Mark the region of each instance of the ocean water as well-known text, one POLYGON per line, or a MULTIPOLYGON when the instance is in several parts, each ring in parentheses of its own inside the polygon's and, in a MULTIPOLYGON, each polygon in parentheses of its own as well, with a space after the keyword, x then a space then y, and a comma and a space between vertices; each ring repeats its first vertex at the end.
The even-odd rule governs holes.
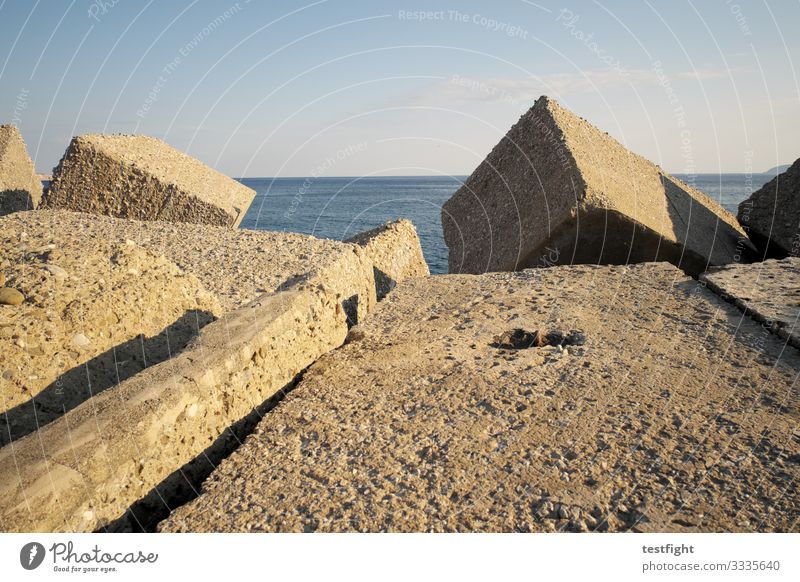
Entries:
MULTIPOLYGON (((239 180, 258 193, 242 223, 242 228, 293 232, 340 240, 397 218, 409 218, 414 224, 419 234, 424 254, 432 273, 446 273, 448 252, 443 239, 440 217, 440 207, 460 186, 466 177, 423 176, 419 177, 304 178, 244 178, 239 180)), ((702 174, 691 176, 676 174, 676 176, 704 192, 735 214, 739 203, 775 175, 769 174, 702 174)))
POLYGON ((295 232, 326 238, 341 240, 400 217, 410 219, 416 227, 426 260, 433 273, 446 273, 448 253, 443 237, 440 219, 440 207, 462 184, 464 176, 456 177, 425 176, 418 177, 310 178, 240 179, 242 183, 255 190, 257 194, 241 224, 241 228, 295 232))

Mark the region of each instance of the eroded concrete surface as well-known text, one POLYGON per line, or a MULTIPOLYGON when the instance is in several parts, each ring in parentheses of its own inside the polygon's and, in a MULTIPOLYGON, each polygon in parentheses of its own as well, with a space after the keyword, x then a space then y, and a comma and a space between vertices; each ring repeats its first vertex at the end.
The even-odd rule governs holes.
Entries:
POLYGON ((165 531, 797 531, 799 514, 800 443, 797 380, 800 358, 785 342, 698 283, 666 263, 625 267, 562 267, 476 276, 445 276, 401 282, 366 323, 351 330, 346 346, 317 360, 293 392, 263 419, 252 436, 211 475, 198 499, 176 510, 160 527, 165 531), (571 337, 585 340, 511 349, 497 337, 527 337, 514 329, 528 330, 530 337, 571 337))

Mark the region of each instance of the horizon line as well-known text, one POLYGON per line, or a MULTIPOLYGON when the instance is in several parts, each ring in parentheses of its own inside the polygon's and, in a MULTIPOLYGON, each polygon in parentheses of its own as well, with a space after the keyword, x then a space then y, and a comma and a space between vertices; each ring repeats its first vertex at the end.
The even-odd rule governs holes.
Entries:
MULTIPOLYGON (((319 176, 316 177, 299 175, 295 176, 230 176, 235 179, 306 179, 311 178, 315 180, 331 179, 398 178, 430 178, 434 177, 447 178, 467 178, 472 174, 440 174, 419 174, 397 175, 341 175, 319 176)), ((772 167, 768 171, 748 172, 702 171, 687 173, 689 172, 664 172, 673 176, 696 176, 719 175, 748 175, 771 174, 772 167)), ((780 164, 777 168, 785 165, 780 164)), ((788 166, 792 164, 784 164, 788 166)))

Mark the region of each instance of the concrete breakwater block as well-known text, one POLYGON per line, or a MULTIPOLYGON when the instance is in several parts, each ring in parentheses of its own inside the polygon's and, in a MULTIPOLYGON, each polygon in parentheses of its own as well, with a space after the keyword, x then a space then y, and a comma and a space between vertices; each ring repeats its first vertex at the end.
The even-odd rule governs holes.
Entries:
POLYGON ((34 165, 30 158, 24 141, 17 127, 13 125, 0 125, 0 215, 25 210, 31 210, 37 208, 42 196, 42 185, 36 175, 34 165))
POLYGON ((375 277, 377 298, 382 299, 399 283, 408 278, 429 276, 430 272, 422 252, 421 244, 415 228, 409 220, 397 220, 353 236, 345 241, 362 247, 373 264, 375 277))
POLYGON ((110 236, 83 238, 83 230, 68 224, 51 224, 35 211, 17 213, 0 218, 0 273, 7 287, 24 298, 18 305, 0 305, 0 446, 32 432, 87 399, 156 362, 166 360, 188 342, 202 326, 223 313, 219 302, 194 275, 185 272, 172 262, 117 233, 110 236))
POLYGON ((671 265, 650 263, 623 267, 574 266, 480 275, 447 275, 401 282, 343 347, 320 358, 288 396, 262 420, 243 445, 216 468, 197 499, 177 509, 161 525, 161 531, 704 531, 787 531, 796 529, 800 448, 797 437, 800 403, 795 383, 800 364, 800 354, 740 311, 671 265))
POLYGON ((738 218, 751 238, 757 245, 762 256, 776 256, 782 258, 788 255, 795 256, 800 255, 800 159, 797 159, 786 172, 780 174, 756 191, 738 206, 738 218))
POLYGON ((95 240, 131 240, 141 247, 155 254, 164 256, 186 272, 195 275, 205 288, 216 295, 224 312, 235 309, 252 301, 263 294, 291 286, 302 280, 310 284, 324 284, 333 293, 340 294, 351 325, 363 319, 375 304, 375 286, 371 262, 363 249, 355 245, 293 233, 243 230, 214 226, 150 221, 128 220, 60 210, 41 210, 36 212, 18 213, 5 219, 19 229, 31 228, 55 233, 56 237, 74 236, 85 245, 95 240))
POLYGON ((790 257, 783 260, 771 260, 745 265, 730 265, 719 267, 701 275, 700 279, 706 283, 710 289, 737 306, 745 313, 794 346, 800 348, 800 258, 790 257))
POLYGON ((697 276, 709 266, 731 263, 754 249, 736 219, 708 196, 660 170, 658 166, 626 149, 622 144, 544 95, 508 132, 462 186, 442 207, 442 223, 449 252, 449 273, 481 273, 489 271, 507 271, 562 264, 623 264, 666 260, 697 276))
POLYGON ((343 343, 348 328, 339 295, 327 292, 322 285, 299 285, 287 291, 266 295, 208 324, 182 353, 166 362, 148 368, 119 385, 96 396, 38 431, 0 449, 0 522, 4 531, 87 531, 97 529, 123 515, 129 507, 189 461, 202 454, 229 427, 278 392, 322 354, 343 343))
POLYGON ((238 227, 255 195, 255 191, 226 176, 155 138, 138 135, 82 135, 73 139, 53 175, 53 180, 43 199, 43 206, 140 220, 156 220, 238 227))

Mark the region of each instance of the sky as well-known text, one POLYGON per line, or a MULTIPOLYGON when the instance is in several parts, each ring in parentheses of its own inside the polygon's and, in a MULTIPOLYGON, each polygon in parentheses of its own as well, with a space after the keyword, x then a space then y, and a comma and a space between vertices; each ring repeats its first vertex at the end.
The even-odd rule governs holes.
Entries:
POLYGON ((86 133, 136 133, 155 136, 227 174, 239 177, 275 176, 468 175, 539 95, 548 95, 671 173, 759 172, 800 158, 800 3, 738 0, 610 2, 499 0, 492 2, 416 0, 406 2, 323 0, 294 2, 181 0, 0 0, 0 122, 19 126, 39 172, 50 173, 74 136, 86 133))

